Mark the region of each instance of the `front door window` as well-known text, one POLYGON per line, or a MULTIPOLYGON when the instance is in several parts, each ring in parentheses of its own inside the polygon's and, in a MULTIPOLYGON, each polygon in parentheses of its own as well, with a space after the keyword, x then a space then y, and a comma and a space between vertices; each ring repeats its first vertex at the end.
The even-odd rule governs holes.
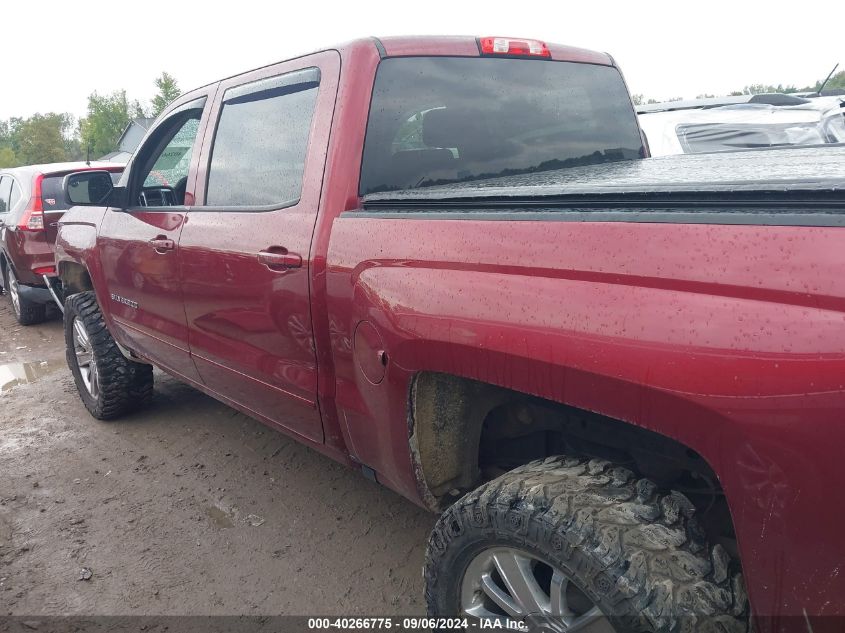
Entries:
POLYGON ((132 206, 149 207, 184 206, 189 169, 198 133, 200 120, 205 99, 198 102, 192 103, 173 114, 155 130, 142 149, 136 161, 137 175, 133 175, 132 181, 133 185, 131 196, 132 206))

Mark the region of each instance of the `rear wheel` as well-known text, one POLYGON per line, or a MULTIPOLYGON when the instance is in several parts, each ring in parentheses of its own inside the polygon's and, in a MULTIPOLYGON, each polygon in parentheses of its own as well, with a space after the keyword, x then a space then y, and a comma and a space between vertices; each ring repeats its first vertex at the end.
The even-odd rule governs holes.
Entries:
POLYGON ((11 266, 7 266, 4 286, 9 295, 15 316, 19 323, 25 326, 37 324, 43 322, 46 318, 46 305, 33 303, 21 296, 20 290, 20 285, 11 266))
POLYGON ((81 399, 93 417, 104 420, 116 418, 145 404, 152 395, 153 375, 151 366, 130 361, 123 355, 107 328, 93 292, 82 292, 66 299, 64 318, 67 361, 75 380, 81 399))
POLYGON ((430 616, 518 620, 535 630, 553 632, 627 633, 633 631, 738 633, 747 630, 746 597, 740 571, 721 546, 709 550, 695 517, 692 502, 675 490, 659 494, 651 480, 637 479, 632 471, 601 460, 555 457, 521 466, 466 495, 440 517, 429 540, 425 567, 426 597, 430 616))

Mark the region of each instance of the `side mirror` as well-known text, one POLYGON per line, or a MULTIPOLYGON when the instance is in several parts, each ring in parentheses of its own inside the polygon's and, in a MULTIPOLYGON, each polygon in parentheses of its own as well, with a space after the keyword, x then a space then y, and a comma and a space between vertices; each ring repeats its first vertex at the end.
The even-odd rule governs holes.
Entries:
POLYGON ((111 195, 115 188, 112 179, 112 173, 104 170, 88 170, 90 171, 76 172, 65 176, 63 183, 63 190, 66 202, 70 206, 108 206, 111 195))

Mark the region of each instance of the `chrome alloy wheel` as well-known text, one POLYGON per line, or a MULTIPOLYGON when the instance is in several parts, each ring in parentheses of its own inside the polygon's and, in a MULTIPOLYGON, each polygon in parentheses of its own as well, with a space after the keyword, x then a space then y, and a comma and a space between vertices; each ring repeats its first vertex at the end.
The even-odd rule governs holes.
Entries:
POLYGON ((83 383, 86 389, 91 396, 96 399, 99 393, 99 378, 97 366, 89 336, 82 321, 77 316, 73 323, 73 335, 74 351, 77 363, 83 383))
POLYGON ((596 604, 567 577, 565 573, 524 550, 508 547, 495 547, 480 552, 468 565, 461 584, 460 606, 462 613, 468 617, 493 620, 509 619, 523 621, 530 630, 550 632, 614 633, 614 628, 596 604))
POLYGON ((7 278, 9 287, 8 289, 11 301, 12 301, 14 311, 16 315, 20 316, 21 312, 19 288, 19 283, 10 265, 7 271, 7 278))

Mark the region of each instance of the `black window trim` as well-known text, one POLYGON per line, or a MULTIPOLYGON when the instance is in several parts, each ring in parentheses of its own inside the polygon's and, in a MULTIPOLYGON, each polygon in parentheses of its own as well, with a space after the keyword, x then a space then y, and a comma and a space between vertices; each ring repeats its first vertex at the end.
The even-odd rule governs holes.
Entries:
MULTIPOLYGON (((322 80, 322 71, 319 65, 311 65, 260 79, 255 79, 229 87, 224 92, 220 100, 220 105, 214 127, 207 164, 204 196, 207 200, 214 149, 220 122, 222 117, 224 107, 228 101, 239 99, 248 95, 285 86, 290 87, 308 85, 300 90, 316 88, 318 91, 307 142, 310 146, 319 98, 319 91, 322 80), (316 71, 317 77, 316 81, 300 81, 285 85, 283 78, 296 74, 303 74, 316 71), (227 92, 233 95, 227 99, 227 92), (251 85, 253 89, 248 89, 251 85)), ((299 197, 267 205, 195 205, 190 208, 190 212, 233 213, 263 213, 288 209, 297 206, 301 201, 301 187, 299 197)), ((302 183, 304 187, 305 170, 303 170, 302 183)), ((306 151, 306 169, 308 155, 306 151)))
MULTIPOLYGON (((121 209, 113 209, 128 213, 155 212, 187 212, 191 207, 184 205, 158 206, 140 206, 133 202, 131 194, 135 187, 137 170, 134 156, 126 186, 128 207, 121 209)), ((160 129, 169 121, 178 116, 192 110, 201 110, 200 123, 208 105, 208 95, 203 95, 179 106, 169 113, 167 117, 153 128, 151 135, 156 133, 160 129)), ((163 145, 159 141, 157 157, 179 130, 181 126, 167 138, 163 145)), ((197 151, 201 134, 199 129, 194 141, 192 152, 197 151)))

